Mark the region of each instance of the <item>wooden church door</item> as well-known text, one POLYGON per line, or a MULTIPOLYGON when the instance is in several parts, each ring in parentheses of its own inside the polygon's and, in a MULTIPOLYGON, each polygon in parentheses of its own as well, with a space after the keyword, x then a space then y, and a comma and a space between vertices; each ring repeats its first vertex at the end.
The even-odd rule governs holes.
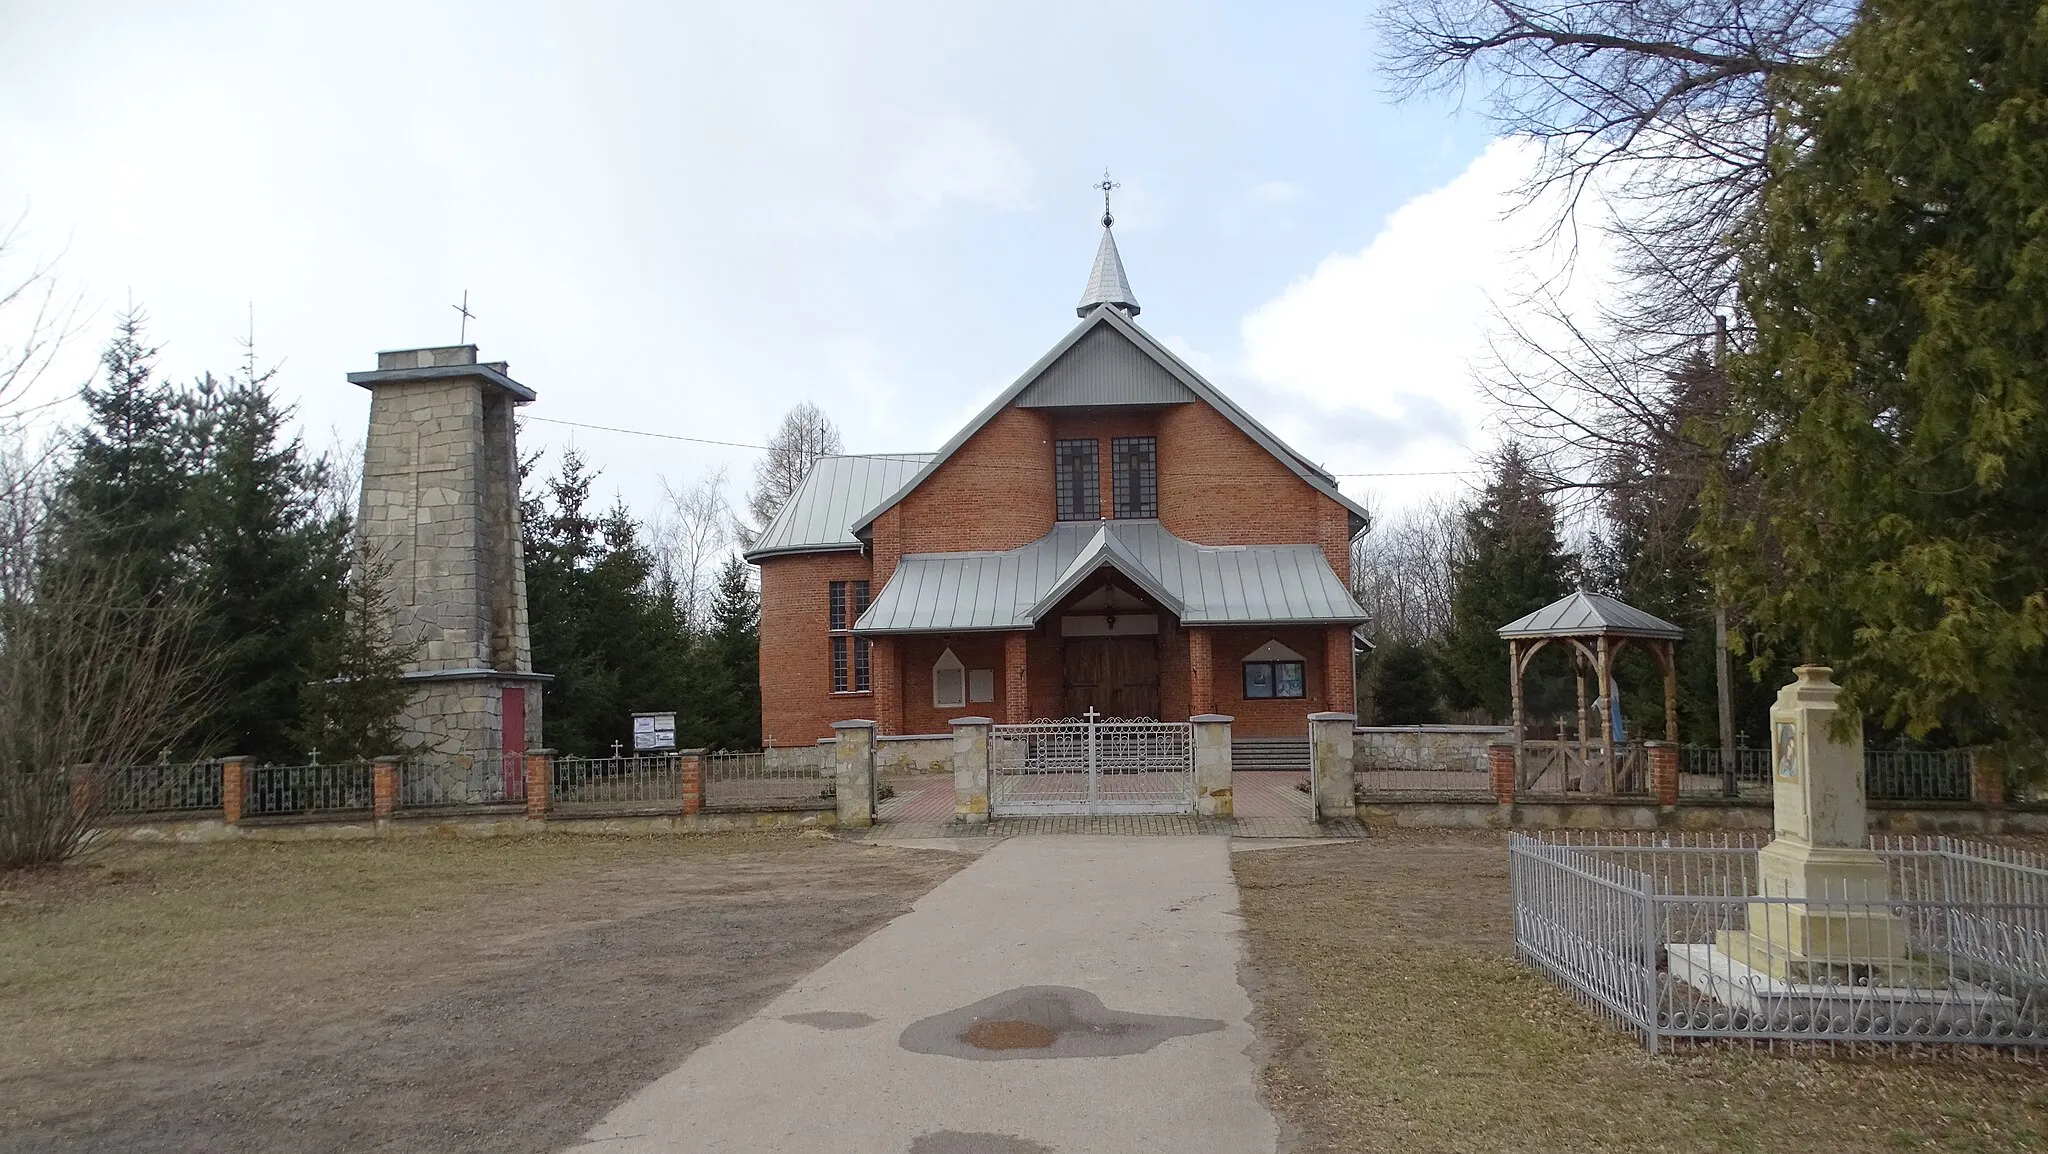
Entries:
POLYGON ((1063 647, 1065 716, 1081 717, 1091 708, 1103 716, 1126 718, 1159 718, 1160 680, 1157 640, 1154 636, 1066 638, 1063 647))

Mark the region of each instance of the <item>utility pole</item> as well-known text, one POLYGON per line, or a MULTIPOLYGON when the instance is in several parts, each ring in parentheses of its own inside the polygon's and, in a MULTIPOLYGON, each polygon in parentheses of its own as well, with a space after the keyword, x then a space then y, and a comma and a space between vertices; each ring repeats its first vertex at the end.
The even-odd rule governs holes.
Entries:
MULTIPOLYGON (((1737 778, 1729 648, 1727 603, 1725 593, 1717 579, 1715 591, 1715 659, 1720 757, 1724 796, 1734 797, 1740 792, 1737 778)), ((1715 361, 1716 372, 1720 375, 1725 401, 1726 385, 1727 329, 1725 316, 1717 314, 1715 318, 1716 328, 1715 361)))

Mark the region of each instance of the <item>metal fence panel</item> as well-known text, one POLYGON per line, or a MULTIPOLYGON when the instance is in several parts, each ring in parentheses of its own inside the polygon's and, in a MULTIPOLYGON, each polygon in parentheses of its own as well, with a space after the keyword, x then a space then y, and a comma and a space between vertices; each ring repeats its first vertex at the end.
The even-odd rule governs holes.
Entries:
POLYGON ((523 755, 491 751, 472 754, 429 754, 406 758, 398 765, 397 809, 413 809, 524 803, 526 791, 523 755))
MULTIPOLYGON (((1974 794, 1969 750, 1864 750, 1866 796, 1873 801, 1970 801, 1974 794)), ((1680 794, 1692 796, 1732 796, 1768 800, 1773 787, 1770 750, 1739 748, 1729 751, 1728 764, 1724 767, 1721 750, 1714 746, 1686 746, 1681 749, 1680 794), (1735 789, 1727 788, 1731 776, 1735 789)))
POLYGON ((242 811, 245 817, 277 816, 371 810, 372 806, 372 766, 366 761, 344 763, 254 767, 244 770, 245 793, 242 811))
MULTIPOLYGON (((835 770, 820 758, 772 758, 760 751, 711 751, 703 755, 704 807, 708 810, 832 809, 836 795, 835 770)), ((818 747, 829 753, 831 747, 818 747)))
POLYGON ((560 758, 555 762, 552 801, 559 809, 622 807, 681 810, 682 802, 680 754, 671 753, 607 758, 560 758))
POLYGON ((107 813, 117 816, 200 811, 221 812, 223 802, 222 763, 217 760, 186 763, 144 765, 114 768, 101 774, 95 784, 107 813))
POLYGON ((993 726, 991 737, 992 771, 990 809, 995 814, 1148 813, 1168 814, 1194 811, 1192 727, 1189 723, 1111 720, 1045 721, 993 726))

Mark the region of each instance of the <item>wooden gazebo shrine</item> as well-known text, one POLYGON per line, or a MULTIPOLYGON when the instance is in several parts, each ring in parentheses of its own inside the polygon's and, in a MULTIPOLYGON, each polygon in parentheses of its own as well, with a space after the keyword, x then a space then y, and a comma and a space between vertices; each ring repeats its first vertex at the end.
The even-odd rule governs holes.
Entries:
POLYGON ((1519 786, 1532 785, 1547 773, 1529 774, 1523 677, 1533 657, 1554 639, 1570 647, 1577 692, 1577 750, 1562 740, 1554 743, 1560 791, 1571 788, 1573 761, 1577 762, 1579 792, 1612 793, 1618 781, 1613 717, 1616 711, 1613 672, 1615 659, 1624 648, 1633 644, 1648 652, 1664 673, 1665 740, 1677 741, 1677 709, 1675 645, 1683 633, 1677 626, 1606 595, 1579 591, 1500 628, 1497 634, 1508 641, 1510 653, 1514 746, 1519 786), (1586 671, 1594 670, 1600 708, 1598 758, 1590 746, 1586 671))

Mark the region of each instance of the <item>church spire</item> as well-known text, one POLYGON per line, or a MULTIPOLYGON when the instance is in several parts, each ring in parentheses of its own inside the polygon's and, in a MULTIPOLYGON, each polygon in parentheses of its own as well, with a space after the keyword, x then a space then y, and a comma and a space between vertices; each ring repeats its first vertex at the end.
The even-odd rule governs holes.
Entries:
POLYGON ((1111 231, 1114 221, 1109 202, 1110 192, 1119 186, 1105 170, 1103 181, 1094 186, 1104 194, 1103 234, 1089 279, 1077 311, 1078 315, 1085 317, 1099 306, 1110 305, 1120 309, 1130 316, 1136 316, 1141 311, 1129 284, 1111 231))

